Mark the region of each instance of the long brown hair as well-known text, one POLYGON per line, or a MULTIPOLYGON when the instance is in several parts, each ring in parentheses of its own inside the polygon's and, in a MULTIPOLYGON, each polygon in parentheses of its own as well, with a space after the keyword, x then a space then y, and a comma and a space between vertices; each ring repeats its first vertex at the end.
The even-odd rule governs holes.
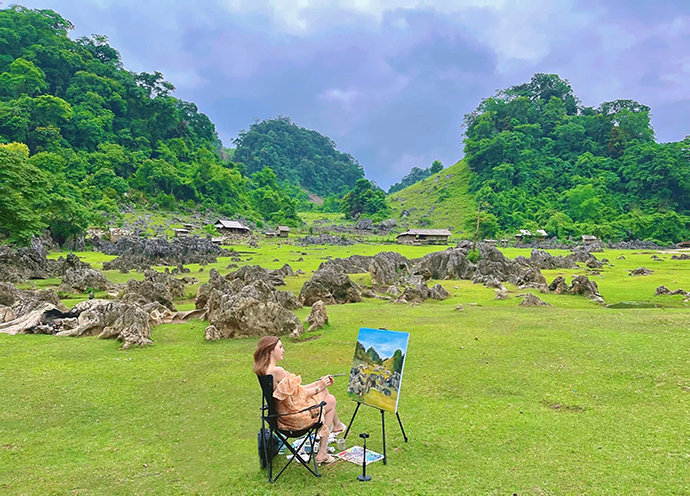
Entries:
POLYGON ((278 337, 272 336, 265 336, 260 339, 257 345, 257 347, 254 353, 254 363, 253 370, 256 375, 259 376, 265 375, 266 372, 270 363, 270 356, 280 340, 278 337))

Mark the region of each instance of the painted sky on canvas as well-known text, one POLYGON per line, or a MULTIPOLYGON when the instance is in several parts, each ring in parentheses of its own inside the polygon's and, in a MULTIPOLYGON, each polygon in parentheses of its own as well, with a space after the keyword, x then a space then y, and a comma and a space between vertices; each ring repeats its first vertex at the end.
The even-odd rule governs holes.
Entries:
POLYGON ((212 0, 189 2, 166 0, 32 0, 19 3, 32 8, 52 8, 77 25, 71 37, 104 33, 121 53, 126 68, 139 72, 159 70, 177 87, 176 97, 196 103, 215 123, 221 139, 229 147, 240 129, 246 129, 254 120, 286 115, 298 124, 331 136, 340 150, 353 154, 365 168, 366 176, 385 188, 397 181, 414 166, 425 168, 438 158, 448 167, 462 156, 462 118, 495 90, 526 82, 536 72, 556 73, 570 81, 584 104, 592 106, 615 99, 634 99, 652 108, 652 121, 659 141, 678 141, 690 133, 690 0, 534 0, 527 2, 516 0, 212 0))

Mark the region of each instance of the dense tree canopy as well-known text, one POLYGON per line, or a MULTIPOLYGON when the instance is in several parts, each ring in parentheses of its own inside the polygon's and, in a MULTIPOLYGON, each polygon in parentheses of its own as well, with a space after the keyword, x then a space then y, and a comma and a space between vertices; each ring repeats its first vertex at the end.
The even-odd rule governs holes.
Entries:
POLYGON ((388 189, 388 194, 392 194, 416 183, 444 169, 441 162, 436 159, 428 169, 421 169, 417 167, 413 167, 409 173, 402 178, 400 182, 394 184, 388 189))
POLYGON ((25 143, 25 151, 17 152, 17 146, 0 150, 0 168, 7 177, 0 189, 0 232, 20 241, 48 226, 57 240, 102 218, 101 211, 115 211, 118 204, 136 199, 166 207, 181 203, 203 206, 227 215, 241 213, 247 217, 294 225, 300 222, 295 212, 297 202, 284 190, 273 185, 258 185, 254 177, 246 177, 243 166, 222 158, 221 145, 212 122, 194 104, 171 97, 174 87, 160 72, 136 73, 125 70, 117 50, 109 45, 107 37, 99 35, 71 40, 67 35, 73 25, 52 10, 35 10, 14 6, 0 11, 0 143, 25 143))
POLYGON ((279 180, 286 180, 307 190, 322 196, 333 194, 341 196, 353 188, 357 180, 364 177, 363 168, 351 155, 338 151, 334 142, 329 138, 315 131, 300 127, 291 122, 287 116, 253 123, 248 131, 241 131, 235 141, 236 147, 234 160, 245 164, 250 174, 269 166, 276 174, 279 180))
POLYGON ((669 242, 690 238, 690 162, 687 157, 690 139, 677 143, 656 143, 649 118, 650 108, 631 100, 608 101, 595 108, 581 106, 569 83, 556 75, 536 74, 529 83, 510 88, 482 101, 475 111, 465 117, 466 134, 465 151, 468 164, 476 174, 473 188, 479 201, 488 203, 488 211, 496 217, 501 228, 506 231, 522 228, 542 228, 561 237, 591 233, 609 239, 654 239, 669 242))
POLYGON ((388 216, 390 212, 389 208, 386 203, 386 196, 384 191, 374 184, 363 178, 357 181, 353 190, 349 192, 342 198, 341 209, 345 216, 352 219, 362 216, 368 216, 375 220, 382 220, 388 216))

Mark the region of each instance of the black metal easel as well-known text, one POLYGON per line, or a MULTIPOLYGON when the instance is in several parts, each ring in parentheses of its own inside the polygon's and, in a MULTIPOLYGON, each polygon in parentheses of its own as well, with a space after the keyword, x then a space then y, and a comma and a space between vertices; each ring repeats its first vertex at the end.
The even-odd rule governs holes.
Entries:
MULTIPOLYGON (((383 443, 383 461, 384 465, 387 464, 386 446, 385 427, 385 421, 384 410, 376 407, 371 406, 381 412, 382 429, 383 443)), ((357 401, 357 405, 343 438, 346 439, 357 413, 362 403, 358 402, 357 401)), ((396 410, 396 416, 400 426, 405 442, 408 442, 408 439, 406 435, 399 415, 396 410)))

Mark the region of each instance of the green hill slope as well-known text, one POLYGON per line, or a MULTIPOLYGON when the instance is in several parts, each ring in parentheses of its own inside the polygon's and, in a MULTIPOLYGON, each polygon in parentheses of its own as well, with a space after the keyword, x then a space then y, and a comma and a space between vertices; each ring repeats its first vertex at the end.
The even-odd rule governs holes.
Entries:
POLYGON ((409 228, 445 228, 452 227, 452 232, 456 234, 463 230, 464 221, 469 216, 474 216, 476 211, 476 204, 473 197, 469 191, 469 183, 473 174, 463 159, 455 164, 413 185, 391 195, 388 198, 395 219, 399 221, 402 226, 409 228))

